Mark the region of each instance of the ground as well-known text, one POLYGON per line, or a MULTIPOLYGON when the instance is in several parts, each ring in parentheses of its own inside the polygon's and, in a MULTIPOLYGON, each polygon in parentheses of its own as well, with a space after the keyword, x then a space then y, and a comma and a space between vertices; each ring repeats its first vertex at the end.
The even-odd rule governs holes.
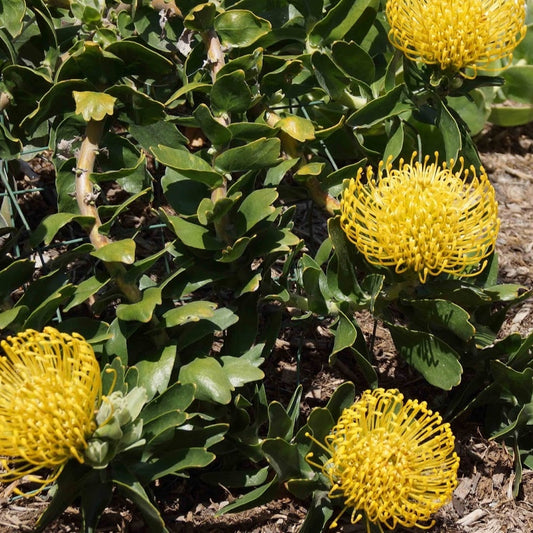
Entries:
MULTIPOLYGON (((438 513, 430 533, 531 533, 533 529, 533 471, 524 472, 522 487, 517 500, 512 497, 513 474, 512 457, 504 445, 487 440, 477 427, 457 423, 454 427, 457 438, 457 450, 461 458, 458 487, 451 502, 438 513)), ((482 154, 482 161, 496 190, 500 208, 501 230, 497 245, 500 264, 500 281, 533 287, 533 124, 523 127, 509 129, 487 128, 477 141, 482 154)), ((208 487, 192 474, 191 479, 162 483, 157 489, 160 506, 170 531, 188 533, 290 533, 298 530, 306 515, 305 502, 299 502, 287 496, 254 510, 232 515, 216 516, 216 512, 238 495, 222 487, 208 487)), ((359 378, 349 366, 341 364, 331 368, 327 363, 331 338, 326 328, 318 326, 303 343, 301 377, 304 388, 302 411, 305 415, 311 408, 324 402, 341 382, 359 378)), ((276 351, 268 363, 271 379, 268 385, 270 398, 286 402, 296 383, 296 355, 299 342, 289 337, 279 339, 276 351)), ((11 486, 0 487, 0 532, 31 531, 35 521, 48 503, 40 499, 24 500, 13 497, 11 486)), ((144 532, 145 526, 129 502, 112 501, 101 522, 98 532, 144 532)), ((385 330, 378 326, 375 350, 378 355, 379 371, 385 381, 395 382, 401 389, 408 377, 397 367, 394 348, 385 330)), ((533 331, 533 298, 512 311, 504 327, 505 334, 516 331, 525 336, 533 331)), ((76 509, 68 509, 61 519, 46 530, 50 533, 78 532, 80 521, 76 509)), ((362 525, 343 524, 337 531, 364 533, 362 525)), ((368 316, 360 315, 361 324, 367 335, 371 333, 372 323, 368 316)))

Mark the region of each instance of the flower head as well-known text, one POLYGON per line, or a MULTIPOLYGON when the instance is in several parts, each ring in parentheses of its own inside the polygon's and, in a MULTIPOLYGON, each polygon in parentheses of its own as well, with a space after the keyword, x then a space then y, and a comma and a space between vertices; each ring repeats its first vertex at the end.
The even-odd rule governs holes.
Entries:
MULTIPOLYGON (((403 401, 403 395, 396 390, 375 389, 365 391, 357 402, 344 410, 337 423, 326 438, 324 448, 331 457, 320 467, 331 483, 330 498, 341 497, 345 500, 342 514, 351 507, 351 522, 355 523, 365 516, 367 521, 392 529, 396 526, 430 528, 434 523, 426 524, 433 514, 450 500, 457 483, 458 456, 454 451, 454 437, 448 424, 443 424, 440 415, 429 410, 426 403, 415 400, 403 401)), ((336 527, 339 515, 330 527, 336 527)))
POLYGON ((347 236, 371 264, 395 267, 396 273, 415 272, 423 284, 429 275, 435 276, 444 273, 460 276, 477 275, 487 263, 482 261, 493 251, 499 228, 495 192, 482 167, 478 177, 474 168, 465 169, 461 158, 459 170, 452 171, 454 163, 437 165, 438 153, 433 164, 426 155, 423 163, 414 162, 415 152, 409 164, 400 159, 399 169, 393 169, 390 161, 386 164, 380 162, 377 181, 369 167, 366 172, 366 184, 361 168, 355 179, 351 179, 343 192, 340 206, 342 227, 347 236))
POLYGON ((389 39, 394 46, 403 52, 409 59, 439 66, 444 71, 458 72, 467 67, 473 68, 475 77, 478 68, 484 68, 493 61, 501 59, 506 63, 510 62, 513 50, 524 37, 526 33, 525 19, 526 9, 524 0, 388 0, 386 6, 386 15, 390 25, 389 39))
POLYGON ((80 335, 62 333, 48 326, 42 333, 32 330, 27 330, 0 343, 6 354, 0 358, 0 481, 10 481, 26 476, 28 480, 40 483, 42 488, 56 480, 65 464, 72 458, 83 463, 83 452, 87 446, 87 439, 97 427, 94 419, 101 395, 101 383, 100 368, 92 348, 80 335), (43 468, 52 469, 52 474, 45 480, 34 474, 43 468))

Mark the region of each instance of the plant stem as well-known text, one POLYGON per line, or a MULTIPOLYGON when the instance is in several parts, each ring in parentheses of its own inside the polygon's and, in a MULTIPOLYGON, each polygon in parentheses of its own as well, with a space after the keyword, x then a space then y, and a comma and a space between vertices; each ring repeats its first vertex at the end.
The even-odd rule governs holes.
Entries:
MULTIPOLYGON (((94 217, 95 222, 89 233, 89 238, 95 249, 99 249, 112 242, 108 237, 98 232, 102 224, 94 199, 94 190, 93 185, 89 178, 94 169, 95 162, 104 129, 104 120, 96 121, 91 119, 87 124, 84 138, 79 153, 77 162, 75 187, 78 206, 82 215, 94 217)), ((109 273, 121 291, 130 303, 139 302, 142 296, 139 287, 125 280, 126 268, 119 262, 104 262, 109 273)))
MULTIPOLYGON (((214 30, 208 30, 201 33, 206 50, 209 67, 210 65, 212 83, 215 83, 218 72, 221 70, 225 63, 225 56, 218 36, 214 30)), ((231 244, 234 239, 232 239, 229 230, 230 223, 228 215, 224 215, 220 219, 216 220, 214 224, 217 237, 227 244, 231 244)), ((218 200, 227 196, 227 180, 224 176, 222 185, 214 189, 211 194, 211 199, 214 204, 218 200)), ((214 118, 224 126, 227 126, 230 122, 229 116, 226 115, 214 118)))

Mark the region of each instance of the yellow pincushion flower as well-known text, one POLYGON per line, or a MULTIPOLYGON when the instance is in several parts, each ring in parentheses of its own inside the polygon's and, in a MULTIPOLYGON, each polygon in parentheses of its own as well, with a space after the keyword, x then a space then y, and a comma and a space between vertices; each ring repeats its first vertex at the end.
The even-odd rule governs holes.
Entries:
POLYGON ((369 532, 369 522, 392 529, 398 525, 409 528, 414 526, 425 529, 432 527, 431 516, 450 500, 457 485, 457 474, 459 459, 454 450, 454 437, 448 424, 443 424, 440 415, 429 410, 426 403, 415 400, 404 401, 403 395, 396 390, 375 389, 365 391, 359 400, 350 407, 344 410, 337 423, 325 439, 325 446, 314 439, 331 457, 322 465, 318 465, 331 483, 329 498, 343 497, 345 507, 329 527, 336 528, 338 519, 346 510, 351 509, 351 522, 355 523, 365 517, 369 532))
POLYGON ((100 368, 92 348, 80 335, 62 333, 48 326, 42 333, 32 330, 28 330, 1 342, 7 356, 0 356, 0 481, 5 482, 27 476, 27 480, 41 484, 41 489, 56 480, 66 463, 73 458, 83 464, 83 452, 87 446, 87 438, 96 430, 95 413, 101 398, 101 383, 100 368), (44 479, 35 474, 43 468, 52 470, 50 476, 44 479))
POLYGON ((421 283, 425 283, 428 275, 435 276, 444 273, 460 276, 472 276, 478 274, 486 265, 484 259, 493 251, 499 229, 498 208, 494 190, 482 167, 478 176, 474 168, 465 169, 461 158, 459 170, 452 170, 454 163, 438 165, 438 153, 433 164, 426 155, 423 163, 414 162, 415 152, 409 164, 400 159, 399 169, 393 169, 391 161, 379 164, 377 181, 368 167, 365 181, 362 168, 344 190, 340 204, 341 226, 349 239, 371 264, 395 267, 396 273, 415 272, 421 283))
POLYGON ((526 9, 524 0, 388 0, 386 6, 386 14, 390 27, 389 38, 392 44, 412 60, 437 65, 444 71, 458 72, 467 67, 473 68, 475 77, 478 68, 484 68, 493 61, 501 59, 506 63, 511 62, 513 50, 524 37, 526 33, 525 19, 526 9))

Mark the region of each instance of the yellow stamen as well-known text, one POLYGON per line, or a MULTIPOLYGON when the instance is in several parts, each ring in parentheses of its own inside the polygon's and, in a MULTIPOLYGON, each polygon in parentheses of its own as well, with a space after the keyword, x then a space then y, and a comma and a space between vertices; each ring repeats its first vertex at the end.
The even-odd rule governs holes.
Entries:
MULTIPOLYGON (((343 411, 342 415, 325 440, 325 445, 330 457, 320 468, 330 481, 329 497, 343 499, 345 505, 330 527, 336 527, 338 520, 343 513, 351 509, 351 522, 356 523, 364 517, 369 530, 369 522, 392 529, 398 525, 408 528, 415 526, 424 529, 432 527, 431 516, 450 500, 457 483, 458 456, 454 451, 454 437, 448 424, 443 424, 440 416, 428 409, 426 403, 415 400, 403 401, 403 395, 396 390, 377 389, 365 391, 359 401, 343 411)), ((316 443, 323 447, 314 437, 307 435, 316 443)))
POLYGON ((386 15, 390 25, 389 39, 394 46, 400 50, 411 60, 440 66, 443 71, 459 72, 465 77, 470 77, 461 70, 468 67, 474 70, 473 78, 477 73, 478 68, 488 69, 487 65, 499 59, 503 60, 504 66, 511 61, 513 50, 526 35, 525 19, 526 11, 524 0, 388 0, 386 6, 386 15))
MULTIPOLYGON (((94 416, 101 399, 101 385, 100 368, 91 346, 78 334, 68 335, 48 326, 42 333, 32 330, 27 330, 0 343, 7 356, 0 356, 0 457, 0 481, 8 482, 27 476, 27 480, 41 484, 41 490, 57 479, 66 463, 73 458, 83 463, 83 451, 87 446, 87 439, 96 429, 94 416), (45 480, 35 474, 44 468, 53 470, 45 480)), ((26 495, 34 495, 37 491, 26 495)))
POLYGON ((374 179, 372 169, 367 169, 365 181, 361 168, 355 179, 351 179, 343 192, 341 203, 341 225, 347 236, 371 264, 395 267, 395 271, 400 274, 410 271, 417 274, 421 283, 426 283, 427 277, 447 273, 456 276, 475 276, 487 265, 485 259, 494 249, 500 222, 497 216, 498 209, 494 190, 483 168, 478 177, 474 168, 465 169, 461 158, 459 170, 453 172, 454 161, 437 165, 438 153, 435 154, 435 162, 430 164, 428 155, 422 163, 414 162, 415 152, 409 164, 400 159, 399 169, 393 169, 390 160, 386 165, 381 161, 378 170, 378 180, 374 179))

